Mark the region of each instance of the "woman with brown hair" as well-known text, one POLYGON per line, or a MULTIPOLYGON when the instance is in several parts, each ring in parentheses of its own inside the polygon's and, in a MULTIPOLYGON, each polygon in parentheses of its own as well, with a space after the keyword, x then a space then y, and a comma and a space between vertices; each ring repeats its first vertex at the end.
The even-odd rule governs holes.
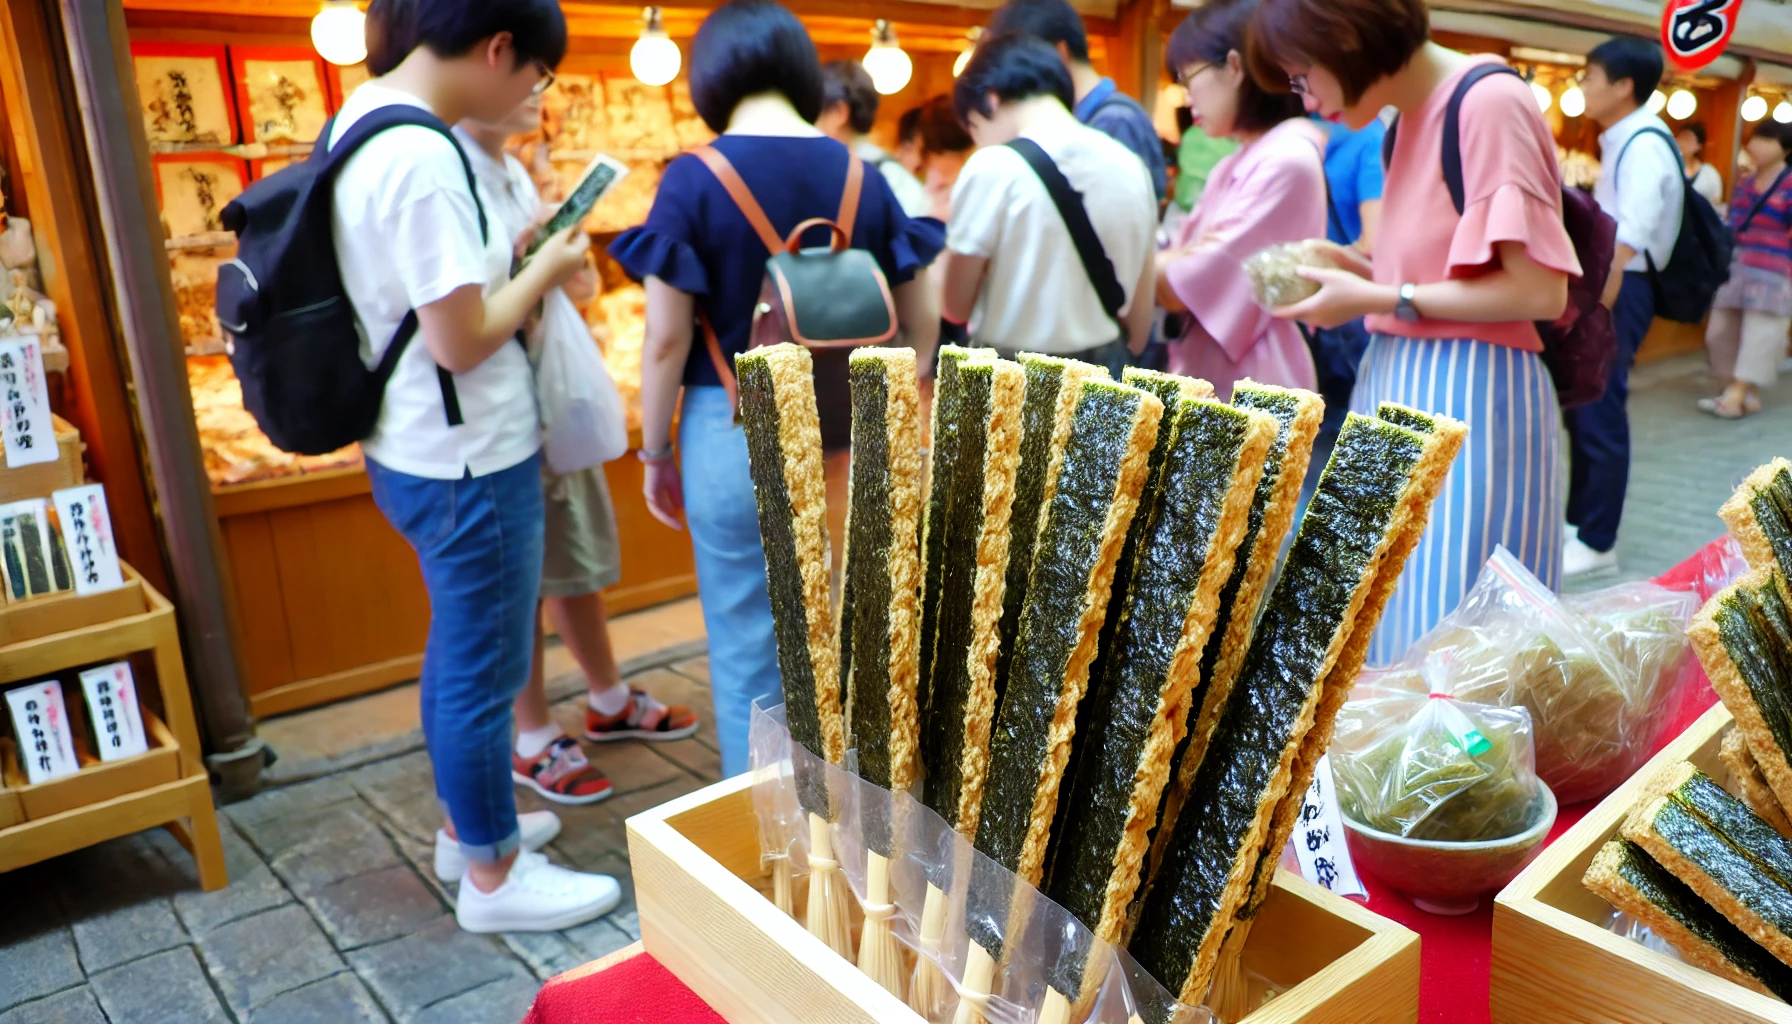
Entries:
POLYGON ((1582 272, 1563 224, 1553 139, 1524 81, 1515 75, 1490 74, 1464 93, 1459 112, 1464 204, 1458 213, 1439 168, 1445 110, 1470 71, 1499 58, 1461 54, 1431 41, 1424 0, 1262 0, 1253 22, 1249 50, 1252 73, 1263 86, 1300 94, 1309 110, 1358 130, 1389 105, 1400 111, 1385 180, 1384 203, 1372 261, 1339 246, 1330 249, 1341 269, 1302 271, 1322 286, 1316 295, 1276 314, 1326 328, 1363 316, 1372 335, 1350 403, 1353 411, 1371 414, 1387 400, 1463 420, 1471 431, 1372 645, 1371 660, 1389 662, 1454 608, 1496 546, 1505 545, 1548 586, 1556 585, 1563 543, 1558 404, 1533 320, 1554 320, 1566 307, 1568 279, 1582 272))

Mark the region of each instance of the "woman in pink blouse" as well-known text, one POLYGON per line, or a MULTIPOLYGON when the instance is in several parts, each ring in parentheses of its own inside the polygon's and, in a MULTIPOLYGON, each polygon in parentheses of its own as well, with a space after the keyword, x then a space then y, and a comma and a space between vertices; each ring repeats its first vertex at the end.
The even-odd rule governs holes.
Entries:
POLYGON ((1169 311, 1189 314, 1186 332, 1168 345, 1168 367, 1173 372, 1210 380, 1222 400, 1229 399, 1234 382, 1248 377, 1263 383, 1313 389, 1317 382, 1311 356, 1296 324, 1275 318, 1256 302, 1242 262, 1266 246, 1325 234, 1324 132, 1306 119, 1298 97, 1266 91, 1253 80, 1244 67, 1245 33, 1258 0, 1213 0, 1190 14, 1172 35, 1166 55, 1170 70, 1188 90, 1190 109, 1203 132, 1239 142, 1241 147, 1213 167, 1200 201, 1180 229, 1174 245, 1158 254, 1158 300, 1169 311))
POLYGON ((1372 262, 1333 247, 1342 270, 1302 271, 1323 286, 1315 296, 1276 314, 1326 328, 1363 316, 1372 335, 1352 397, 1352 411, 1369 414, 1388 401, 1462 419, 1471 429, 1372 643, 1371 660, 1390 662, 1455 607, 1497 545, 1505 546, 1550 587, 1556 584, 1563 540, 1558 403, 1533 322, 1558 318, 1566 305, 1568 279, 1582 272, 1561 220, 1560 184, 1552 136, 1522 78, 1491 74, 1466 90, 1459 114, 1465 209, 1458 215, 1441 174, 1441 142, 1445 111, 1452 94, 1471 69, 1499 58, 1467 56, 1431 42, 1424 0, 1261 0, 1253 25, 1249 58, 1253 78, 1302 96, 1310 110, 1360 129, 1388 105, 1399 111, 1372 262))

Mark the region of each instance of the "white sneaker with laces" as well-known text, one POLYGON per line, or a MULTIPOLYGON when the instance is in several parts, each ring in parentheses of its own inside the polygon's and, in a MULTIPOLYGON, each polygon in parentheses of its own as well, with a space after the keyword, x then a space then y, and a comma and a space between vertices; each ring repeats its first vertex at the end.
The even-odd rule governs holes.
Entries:
MULTIPOLYGON (((561 821, 554 812, 547 810, 518 813, 518 822, 521 848, 526 851, 537 851, 557 837, 562 827, 561 821)), ((434 869, 437 879, 444 883, 451 883, 460 880, 467 870, 467 863, 457 840, 449 837, 445 829, 437 829, 434 852, 434 869)))
POLYGON ((477 933, 553 931, 568 928, 608 913, 619 904, 621 892, 618 882, 610 876, 580 873, 550 864, 544 855, 524 850, 519 854, 502 886, 489 893, 481 892, 468 876, 463 876, 458 892, 456 920, 465 931, 477 933))
POLYGON ((1588 576, 1618 571, 1619 566, 1618 557, 1615 549, 1605 552, 1596 551, 1579 540, 1577 536, 1567 540, 1564 551, 1563 564, 1563 575, 1565 579, 1588 576))

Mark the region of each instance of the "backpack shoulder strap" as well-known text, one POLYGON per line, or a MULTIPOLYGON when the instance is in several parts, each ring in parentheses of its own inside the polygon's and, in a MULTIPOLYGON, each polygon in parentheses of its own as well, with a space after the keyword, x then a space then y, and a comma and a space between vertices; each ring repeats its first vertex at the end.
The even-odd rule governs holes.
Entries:
POLYGON ((1476 83, 1492 75, 1503 74, 1520 75, 1509 64, 1479 64, 1466 72, 1451 94, 1445 112, 1442 142, 1443 175, 1455 209, 1459 215, 1465 210, 1465 191, 1460 143, 1460 114, 1462 104, 1468 90, 1476 83))
POLYGON ((695 147, 691 152, 704 162, 722 185, 767 249, 769 253, 775 253, 783 249, 783 241, 733 165, 719 150, 710 145, 695 147))
POLYGON ((1391 164, 1399 120, 1397 113, 1386 127, 1381 148, 1381 160, 1384 173, 1391 164))
POLYGON ((863 187, 865 172, 864 162, 855 154, 849 153, 849 161, 845 185, 839 212, 835 222, 841 229, 847 241, 846 245, 850 246, 863 187))
POLYGON ((1047 153, 1033 140, 1021 137, 1006 144, 1024 158, 1044 185, 1067 228, 1088 276, 1108 316, 1117 321, 1126 302, 1125 292, 1094 228, 1083 200, 1047 153))

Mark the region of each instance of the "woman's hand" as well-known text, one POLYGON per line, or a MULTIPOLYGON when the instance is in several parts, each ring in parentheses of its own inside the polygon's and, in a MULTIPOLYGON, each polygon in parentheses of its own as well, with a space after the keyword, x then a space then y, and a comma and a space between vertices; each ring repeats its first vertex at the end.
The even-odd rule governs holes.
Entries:
POLYGON ((1327 239, 1314 239, 1310 243, 1340 268, 1365 279, 1373 279, 1373 265, 1368 255, 1353 246, 1341 246, 1327 239))
POLYGON ((1376 284, 1348 270, 1315 268, 1302 266, 1295 269, 1300 276, 1321 283, 1320 291, 1303 301, 1271 310, 1271 314, 1282 319, 1297 320, 1322 329, 1333 328, 1365 315, 1392 311, 1397 301, 1397 291, 1389 286, 1376 284))
POLYGON ((684 510, 681 481, 677 464, 670 457, 662 461, 649 462, 645 464, 643 492, 650 513, 663 524, 675 530, 682 530, 681 516, 684 510))

